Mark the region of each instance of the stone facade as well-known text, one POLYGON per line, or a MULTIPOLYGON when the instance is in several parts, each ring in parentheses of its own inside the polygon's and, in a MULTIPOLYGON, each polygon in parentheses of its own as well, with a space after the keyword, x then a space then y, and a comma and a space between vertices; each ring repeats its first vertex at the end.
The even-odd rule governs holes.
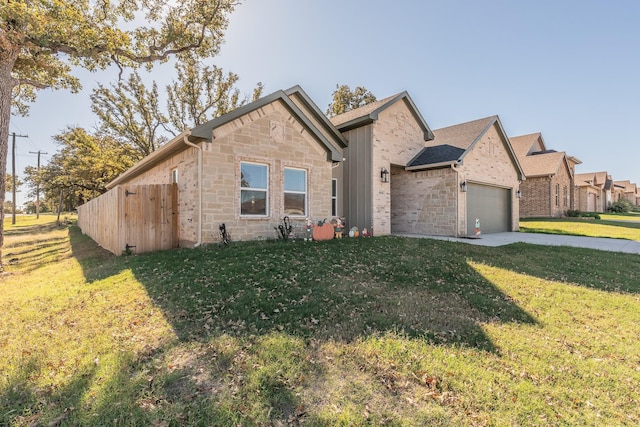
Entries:
MULTIPOLYGON (((233 240, 269 239, 278 237, 274 228, 279 224, 284 216, 284 168, 294 168, 306 171, 306 213, 298 215, 289 215, 296 233, 302 237, 307 216, 319 220, 331 217, 331 195, 332 163, 327 158, 327 150, 321 144, 280 101, 276 100, 215 129, 211 142, 203 141, 196 143, 202 150, 203 164, 202 183, 203 189, 202 212, 202 243, 211 243, 219 240, 219 225, 224 223, 233 240), (249 162, 268 166, 268 207, 266 216, 242 216, 240 210, 240 162, 249 162)), ((198 183, 198 149, 185 145, 184 149, 156 164, 150 169, 126 181, 126 184, 152 184, 171 183, 177 169, 179 202, 179 238, 181 246, 191 246, 197 241, 199 188, 198 183)))
POLYGON ((393 196, 391 203, 391 229, 397 233, 404 233, 453 236, 457 235, 456 223, 463 223, 457 220, 457 205, 458 183, 457 174, 452 168, 447 168, 414 172, 405 171, 404 168, 396 167, 391 169, 391 189, 393 196))
POLYGON ((303 169, 307 174, 307 215, 290 216, 296 231, 301 234, 306 217, 320 220, 331 217, 331 192, 332 164, 327 159, 327 153, 315 139, 279 102, 275 102, 215 130, 213 143, 205 143, 204 154, 204 173, 203 184, 206 189, 203 202, 204 217, 203 226, 203 242, 216 241, 219 225, 224 222, 233 239, 242 240, 267 239, 276 237, 274 226, 278 225, 284 216, 284 197, 283 176, 285 167, 303 169), (240 162, 251 162, 268 166, 268 214, 263 217, 242 216, 240 210, 240 162))
POLYGON ((392 193, 399 187, 392 184, 394 177, 391 173, 390 182, 381 182, 380 173, 382 169, 391 171, 392 167, 398 165, 405 166, 424 146, 424 132, 413 117, 405 102, 396 102, 380 114, 379 119, 373 124, 372 139, 372 199, 373 203, 372 218, 373 225, 376 235, 386 235, 392 232, 392 193))

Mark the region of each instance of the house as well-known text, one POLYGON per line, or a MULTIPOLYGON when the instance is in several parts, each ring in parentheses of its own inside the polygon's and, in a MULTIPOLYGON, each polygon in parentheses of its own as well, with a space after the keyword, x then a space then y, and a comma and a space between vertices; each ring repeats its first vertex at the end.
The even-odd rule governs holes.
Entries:
POLYGON ((456 236, 475 235, 476 219, 480 220, 482 233, 518 230, 518 205, 515 199, 519 183, 524 177, 499 118, 495 116, 434 131, 430 130, 408 93, 404 92, 332 118, 332 122, 349 142, 344 152, 346 160, 335 170, 343 183, 342 189, 345 202, 342 211, 350 226, 373 228, 375 234, 403 233, 456 236))
POLYGON ((345 217, 347 227, 368 228, 376 235, 411 233, 457 236, 474 235, 479 221, 482 233, 518 230, 517 192, 524 175, 498 117, 492 117, 432 131, 406 91, 338 116, 328 119, 300 87, 279 91, 184 132, 139 162, 108 185, 109 192, 79 208, 79 224, 82 230, 116 255, 124 251, 142 252, 179 246, 188 247, 218 241, 222 224, 235 240, 276 238, 275 228, 286 216, 301 235, 306 219, 345 217))
POLYGON ((605 212, 609 206, 613 198, 613 182, 610 175, 605 171, 599 172, 580 173, 575 175, 576 201, 576 209, 585 212, 605 212))
MULTIPOLYGON (((274 227, 285 215, 302 230, 306 217, 319 218, 331 217, 335 197, 331 193, 333 168, 342 161, 346 141, 301 88, 297 86, 285 91, 278 91, 215 119, 182 133, 136 164, 108 185, 109 189, 132 186, 167 185, 173 184, 177 187, 178 203, 166 216, 177 215, 178 244, 185 247, 216 241, 222 223, 236 241, 275 237, 274 227)), ((140 247, 131 237, 124 236, 112 252, 118 253, 126 248, 140 247)), ((91 229, 90 220, 80 206, 79 211, 79 222, 82 229, 91 229)), ((126 212, 120 219, 113 219, 112 230, 120 230, 127 219, 126 212)), ((126 189, 126 199, 140 197, 141 192, 126 189)), ((149 199, 146 203, 158 203, 157 210, 167 209, 161 201, 149 199)), ((138 227, 153 227, 149 223, 138 227)))
POLYGON ((510 138, 514 151, 527 179, 520 186, 521 195, 519 205, 521 218, 534 217, 554 217, 563 216, 567 210, 574 209, 574 175, 575 165, 581 163, 577 158, 568 156, 563 152, 547 149, 541 133, 534 133, 510 138))
POLYGON ((619 189, 617 193, 617 197, 616 201, 619 200, 624 199, 630 202, 634 206, 638 206, 637 201, 637 193, 638 189, 636 184, 632 183, 628 180, 623 181, 614 181, 614 185, 619 189))

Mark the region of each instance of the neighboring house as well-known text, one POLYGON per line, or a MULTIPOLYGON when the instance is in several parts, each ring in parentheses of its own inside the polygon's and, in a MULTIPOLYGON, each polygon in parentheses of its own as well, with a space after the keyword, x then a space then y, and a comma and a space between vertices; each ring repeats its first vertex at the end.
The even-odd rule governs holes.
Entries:
POLYGON ((534 217, 554 217, 563 216, 567 210, 573 209, 574 197, 574 167, 581 162, 574 157, 569 157, 565 153, 547 149, 540 133, 509 138, 514 150, 527 179, 520 186, 521 195, 519 203, 521 218, 534 217))
POLYGON ((632 183, 628 180, 623 181, 614 181, 614 185, 619 188, 617 200, 624 199, 630 202, 634 206, 638 206, 637 195, 638 189, 636 184, 632 183))
MULTIPOLYGON (((346 141, 301 88, 297 86, 286 91, 278 91, 183 133, 146 157, 109 184, 107 188, 176 183, 179 205, 177 210, 180 246, 192 246, 217 240, 220 224, 224 224, 235 240, 247 240, 275 237, 274 227, 287 215, 301 231, 306 217, 323 219, 331 216, 334 199, 331 192, 333 167, 341 162, 346 141)), ((127 240, 127 246, 138 246, 127 240)), ((78 212, 82 218, 82 206, 78 212)))
POLYGON ((581 173, 575 175, 576 200, 576 209, 585 212, 605 212, 609 206, 609 204, 613 198, 613 189, 611 177, 606 171, 597 172, 581 173))
POLYGON ((431 235, 464 236, 475 234, 476 218, 480 221, 481 233, 518 230, 518 207, 516 196, 519 183, 524 177, 507 137, 497 116, 449 127, 432 132, 408 94, 404 92, 330 119, 350 142, 345 150, 346 161, 336 168, 342 179, 345 204, 342 211, 350 226, 373 228, 375 234, 408 233, 431 235))

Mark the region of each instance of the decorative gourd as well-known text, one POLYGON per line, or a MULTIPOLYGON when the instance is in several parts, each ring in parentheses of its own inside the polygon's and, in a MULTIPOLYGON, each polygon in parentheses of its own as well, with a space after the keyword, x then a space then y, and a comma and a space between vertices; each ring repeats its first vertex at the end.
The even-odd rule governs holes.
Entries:
POLYGON ((334 229, 331 223, 325 221, 320 222, 314 227, 313 232, 313 239, 317 241, 330 240, 334 238, 334 229))

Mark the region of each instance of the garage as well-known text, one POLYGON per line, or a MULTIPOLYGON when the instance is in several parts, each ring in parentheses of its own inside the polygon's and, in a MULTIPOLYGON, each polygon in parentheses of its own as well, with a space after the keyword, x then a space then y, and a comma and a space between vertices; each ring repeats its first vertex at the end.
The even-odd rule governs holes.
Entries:
POLYGON ((480 227, 483 234, 511 231, 511 190, 499 187, 492 186, 474 183, 469 183, 466 195, 467 201, 467 235, 475 235, 475 220, 477 217, 480 221, 480 227))

